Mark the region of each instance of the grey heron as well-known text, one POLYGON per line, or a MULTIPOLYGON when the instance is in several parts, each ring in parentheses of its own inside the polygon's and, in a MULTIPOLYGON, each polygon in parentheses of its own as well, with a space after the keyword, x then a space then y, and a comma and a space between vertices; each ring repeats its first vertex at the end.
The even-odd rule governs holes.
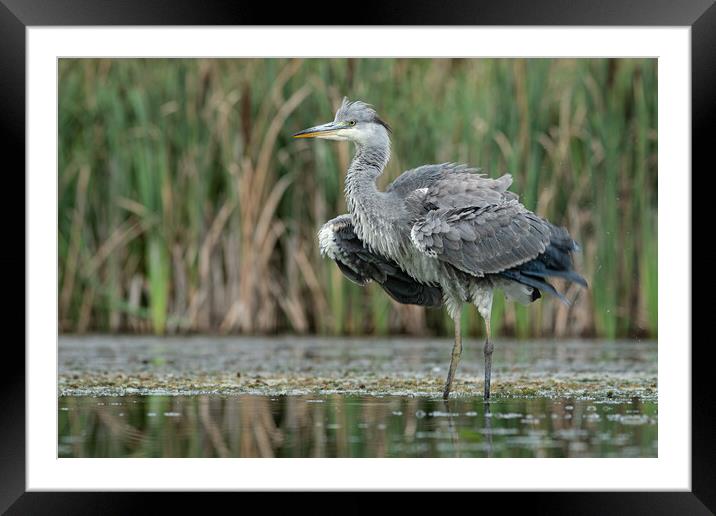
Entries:
POLYGON ((513 181, 509 174, 493 179, 466 165, 451 163, 426 165, 404 172, 382 192, 375 183, 390 159, 390 128, 369 104, 344 98, 333 121, 295 133, 294 138, 316 138, 354 142, 355 154, 345 178, 345 193, 349 213, 337 217, 323 225, 319 232, 320 253, 334 260, 345 276, 362 286, 374 280, 397 302, 434 307, 445 305, 454 323, 455 337, 443 397, 448 399, 462 350, 460 321, 463 303, 474 304, 485 322, 486 336, 484 347, 484 398, 489 399, 493 346, 489 329, 494 289, 500 289, 508 299, 527 304, 539 299, 542 292, 550 293, 569 305, 568 300, 548 282, 547 277, 559 277, 586 287, 586 281, 573 270, 572 253, 580 248, 565 229, 554 225, 525 208, 508 188, 513 181))

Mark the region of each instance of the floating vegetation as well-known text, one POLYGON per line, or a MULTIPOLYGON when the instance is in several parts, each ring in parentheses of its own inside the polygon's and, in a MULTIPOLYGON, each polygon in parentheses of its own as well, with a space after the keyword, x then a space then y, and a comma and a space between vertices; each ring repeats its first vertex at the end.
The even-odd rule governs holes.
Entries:
MULTIPOLYGON (((450 340, 396 340, 292 339, 290 346, 285 339, 129 338, 94 337, 86 338, 61 337, 60 342, 60 369, 58 391, 61 396, 208 395, 314 395, 307 403, 323 403, 326 394, 421 397, 440 397, 444 380, 442 372, 433 369, 450 352, 450 340), (152 356, 162 356, 162 361, 145 360, 152 356)), ((567 398, 592 401, 588 413, 594 413, 600 404, 616 403, 636 397, 646 400, 658 400, 655 342, 543 341, 502 341, 495 348, 495 364, 499 367, 493 377, 495 399, 567 398)), ((482 390, 482 352, 467 349, 455 385, 454 397, 471 397, 482 390)), ((499 417, 525 418, 529 414, 507 414, 499 417)), ((574 411, 575 405, 568 403, 563 410, 568 414, 574 411)))

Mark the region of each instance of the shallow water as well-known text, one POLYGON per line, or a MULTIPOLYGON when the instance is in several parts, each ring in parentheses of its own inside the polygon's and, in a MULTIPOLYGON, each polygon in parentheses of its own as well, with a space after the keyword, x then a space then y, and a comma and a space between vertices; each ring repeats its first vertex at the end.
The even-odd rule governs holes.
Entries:
POLYGON ((58 457, 657 457, 657 406, 655 401, 564 398, 500 399, 486 404, 478 397, 462 396, 445 404, 441 399, 406 396, 360 396, 335 394, 299 396, 222 395, 166 396, 60 396, 58 457))
POLYGON ((488 406, 482 401, 483 361, 480 342, 468 338, 448 406, 440 399, 452 344, 450 339, 400 339, 177 337, 60 337, 58 371, 59 457, 583 457, 654 457, 657 452, 657 344, 650 341, 543 340, 533 341, 496 340, 493 361, 492 401, 488 406))
MULTIPOLYGON (((452 339, 367 339, 295 337, 259 338, 208 337, 61 337, 59 344, 59 394, 63 396, 162 395, 233 395, 250 394, 270 396, 283 395, 400 395, 433 397, 441 394, 452 347, 452 339)), ((657 346, 655 341, 549 340, 523 341, 496 339, 493 360, 492 391, 496 399, 508 397, 568 397, 630 400, 635 397, 656 402, 657 395, 657 346)), ((482 392, 483 370, 482 341, 465 338, 463 354, 453 387, 455 397, 474 396, 482 392)))

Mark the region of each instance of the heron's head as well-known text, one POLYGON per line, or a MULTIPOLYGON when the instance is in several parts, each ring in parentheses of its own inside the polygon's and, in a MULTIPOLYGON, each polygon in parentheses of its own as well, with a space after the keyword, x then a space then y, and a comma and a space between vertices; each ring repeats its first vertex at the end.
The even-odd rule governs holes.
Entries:
POLYGON ((390 128, 377 114, 372 106, 361 101, 350 101, 344 97, 343 102, 337 111, 333 121, 306 129, 295 134, 293 138, 318 138, 343 141, 344 140, 352 141, 360 145, 388 145, 390 128))

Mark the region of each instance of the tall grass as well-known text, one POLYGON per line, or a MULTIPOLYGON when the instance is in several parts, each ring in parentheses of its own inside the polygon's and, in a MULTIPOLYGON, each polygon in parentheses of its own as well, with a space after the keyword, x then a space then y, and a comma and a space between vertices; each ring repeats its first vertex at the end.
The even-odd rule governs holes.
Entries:
MULTIPOLYGON (((515 190, 527 207, 567 228, 584 246, 576 264, 589 280, 590 290, 568 289, 569 296, 578 298, 571 309, 546 299, 527 308, 495 300, 493 324, 503 335, 655 336, 657 332, 657 137, 656 60, 525 60, 403 59, 87 60, 60 60, 59 113, 59 213, 60 331, 68 332, 100 331, 266 333, 281 332, 353 334, 444 333, 448 327, 445 313, 394 304, 378 287, 359 288, 343 278, 335 265, 319 258, 315 233, 324 221, 346 211, 342 188, 352 150, 346 143, 294 141, 289 136, 299 129, 329 120, 343 95, 372 102, 394 128, 393 158, 380 182, 384 185, 405 170, 429 162, 458 161, 480 166, 492 176, 512 172, 515 190)), ((473 335, 482 332, 479 317, 466 309, 464 325, 473 335)))

